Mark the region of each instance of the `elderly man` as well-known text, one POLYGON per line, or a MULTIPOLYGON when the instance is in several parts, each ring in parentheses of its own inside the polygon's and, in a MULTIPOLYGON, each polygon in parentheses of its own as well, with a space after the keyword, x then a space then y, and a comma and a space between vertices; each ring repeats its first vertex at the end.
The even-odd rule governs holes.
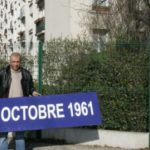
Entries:
MULTIPOLYGON (((31 95, 34 96, 38 96, 39 94, 39 93, 35 91, 33 84, 32 76, 31 76, 30 72, 22 67, 21 66, 21 56, 19 53, 15 52, 13 53, 12 53, 10 57, 10 61, 9 65, 4 68, 0 70, 0 98, 7 98, 18 97, 22 97, 31 95)), ((25 150, 24 132, 16 132, 16 140, 15 138, 16 144, 16 150, 25 150)), ((8 150, 7 135, 9 133, 0 133, 0 150, 8 150)))

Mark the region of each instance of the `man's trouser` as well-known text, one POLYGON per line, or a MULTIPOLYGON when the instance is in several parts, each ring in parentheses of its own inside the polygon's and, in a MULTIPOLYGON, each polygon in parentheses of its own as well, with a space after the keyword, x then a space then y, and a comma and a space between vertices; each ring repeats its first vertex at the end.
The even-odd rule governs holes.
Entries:
MULTIPOLYGON (((16 131, 15 136, 16 150, 25 150, 25 145, 24 136, 24 132, 17 132, 16 131)), ((0 133, 0 150, 8 150, 8 144, 7 137, 8 133, 6 132, 2 133, 0 133)))

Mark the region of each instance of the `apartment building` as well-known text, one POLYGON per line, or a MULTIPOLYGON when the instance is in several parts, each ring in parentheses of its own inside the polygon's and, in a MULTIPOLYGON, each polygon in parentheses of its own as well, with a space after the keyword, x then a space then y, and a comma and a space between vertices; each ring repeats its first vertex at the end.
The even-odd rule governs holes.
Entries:
POLYGON ((34 68, 33 72, 35 72, 35 79, 37 76, 37 65, 38 45, 39 41, 47 41, 51 39, 49 38, 56 37, 75 37, 78 35, 86 34, 96 42, 98 51, 100 51, 101 47, 100 42, 102 43, 107 40, 107 29, 103 23, 102 19, 109 11, 109 1, 111 0, 106 0, 103 4, 97 3, 100 1, 94 0, 0 0, 0 57, 8 58, 11 52, 16 51, 31 55, 35 57, 34 61, 34 68), (98 13, 100 17, 96 18, 99 22, 99 25, 93 23, 95 18, 98 13))
POLYGON ((35 55, 36 52, 37 54, 37 50, 38 40, 44 40, 44 33, 45 27, 44 22, 45 15, 44 10, 45 12, 44 5, 44 0, 0 0, 0 41, 1 43, 0 48, 0 52, 1 56, 9 56, 9 54, 13 51, 17 51, 33 55, 35 55))
POLYGON ((110 0, 46 0, 45 10, 46 18, 45 29, 46 27, 45 37, 48 41, 51 37, 75 37, 78 35, 86 34, 90 38, 92 38, 95 42, 98 50, 99 52, 103 44, 108 40, 108 31, 106 26, 103 20, 104 17, 109 14, 110 10, 110 0))
POLYGON ((102 20, 99 19, 100 24, 97 26, 97 24, 92 26, 89 25, 89 20, 87 20, 88 16, 96 16, 97 11, 101 16, 109 12, 109 0, 107 0, 100 5, 100 1, 94 0, 0 0, 0 40, 1 44, 0 47, 0 51, 1 55, 9 55, 10 52, 15 51, 19 51, 33 55, 37 54, 37 49, 38 41, 40 40, 45 41, 43 40, 48 40, 52 37, 61 37, 59 36, 65 37, 67 36, 74 37, 80 34, 92 34, 97 36, 93 36, 94 39, 103 36, 107 31, 104 24, 102 24, 102 20))

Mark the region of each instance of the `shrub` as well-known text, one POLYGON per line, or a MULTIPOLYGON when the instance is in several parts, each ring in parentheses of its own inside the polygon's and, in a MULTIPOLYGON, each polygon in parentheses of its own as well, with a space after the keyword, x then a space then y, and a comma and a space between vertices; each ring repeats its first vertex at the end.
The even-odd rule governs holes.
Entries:
POLYGON ((6 60, 2 59, 0 59, 0 69, 4 67, 8 64, 6 60))
MULTIPOLYGON (((88 45, 88 52, 84 51, 82 46, 82 52, 76 53, 73 54, 74 50, 71 45, 76 45, 76 43, 69 44, 70 40, 66 43, 71 46, 67 48, 69 49, 63 53, 67 57, 65 57, 59 53, 53 54, 49 60, 49 65, 45 61, 45 67, 49 66, 56 69, 47 70, 44 75, 45 79, 44 81, 48 81, 46 85, 47 87, 45 91, 49 93, 65 93, 87 91, 96 91, 98 95, 100 102, 101 111, 103 115, 104 124, 99 128, 120 130, 129 131, 147 131, 148 109, 147 99, 148 95, 148 57, 146 49, 133 50, 119 49, 112 44, 106 48, 108 49, 99 53, 98 53, 92 49, 90 45, 88 45), (60 57, 57 57, 58 54, 64 59, 62 60, 56 60, 60 57), (54 54, 56 56, 56 58, 54 58, 54 54), (59 65, 55 65, 59 62, 59 65), (57 76, 55 76, 57 70, 57 76), (68 50, 70 52, 68 55, 68 50)), ((55 41, 51 41, 52 43, 50 44, 51 48, 56 46, 57 48, 61 48, 65 50, 65 43, 64 41, 53 43, 55 41)))

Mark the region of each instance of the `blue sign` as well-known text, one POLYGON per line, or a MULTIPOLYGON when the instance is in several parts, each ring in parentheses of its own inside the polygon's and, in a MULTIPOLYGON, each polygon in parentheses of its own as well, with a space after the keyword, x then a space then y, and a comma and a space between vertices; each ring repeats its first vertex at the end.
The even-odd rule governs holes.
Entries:
POLYGON ((53 95, 34 97, 9 98, 6 98, 0 99, 0 132, 16 131, 35 130, 51 128, 72 127, 78 126, 93 125, 98 125, 102 123, 102 119, 100 111, 100 105, 99 105, 97 96, 95 92, 89 92, 87 93, 79 93, 67 94, 53 95))

